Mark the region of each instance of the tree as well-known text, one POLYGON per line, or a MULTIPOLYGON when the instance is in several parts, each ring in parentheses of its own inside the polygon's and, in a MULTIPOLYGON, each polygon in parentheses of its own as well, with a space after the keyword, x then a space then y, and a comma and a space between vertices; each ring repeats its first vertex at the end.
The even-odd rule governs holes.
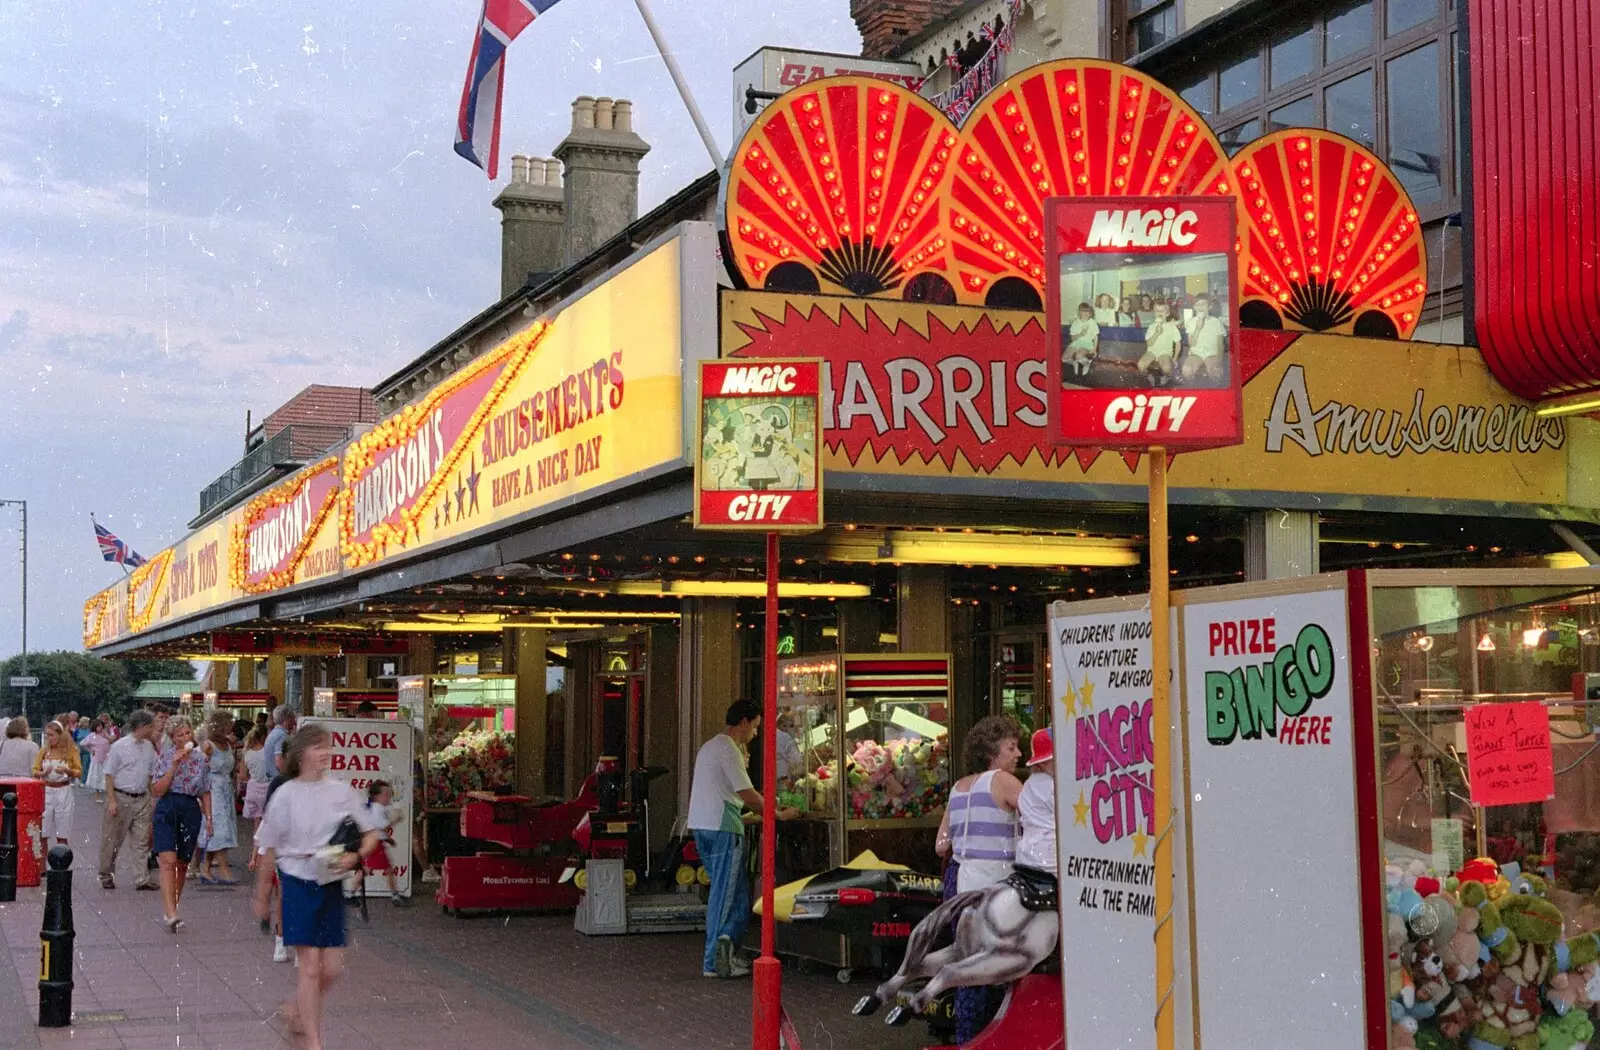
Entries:
MULTIPOLYGON (((187 662, 170 660, 143 660, 121 661, 107 660, 80 652, 58 651, 28 654, 28 675, 39 678, 40 686, 27 690, 30 721, 38 724, 51 717, 71 710, 89 718, 103 712, 121 720, 133 707, 132 694, 139 683, 154 678, 193 679, 193 669, 187 662)), ((15 714, 21 711, 23 690, 10 688, 9 678, 22 675, 22 660, 18 654, 0 664, 0 710, 15 714)))

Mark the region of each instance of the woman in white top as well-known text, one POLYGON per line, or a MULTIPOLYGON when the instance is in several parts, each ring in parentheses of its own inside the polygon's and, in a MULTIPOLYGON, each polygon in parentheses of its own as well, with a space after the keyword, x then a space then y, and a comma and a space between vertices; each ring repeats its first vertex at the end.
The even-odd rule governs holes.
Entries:
POLYGON ((248 777, 245 788, 243 816, 246 820, 259 821, 265 810, 268 790, 273 774, 268 770, 266 753, 264 749, 267 733, 265 726, 256 726, 250 731, 243 753, 243 761, 248 777))
POLYGON ((271 872, 276 869, 280 883, 283 943, 297 952, 298 972, 296 999, 282 1008, 290 1027, 304 1042, 305 1050, 323 1050, 321 1031, 322 1003, 327 990, 342 975, 345 940, 345 908, 342 885, 345 874, 360 867, 363 858, 378 847, 380 836, 363 800, 348 783, 326 776, 330 762, 330 735, 323 726, 302 723, 285 748, 284 781, 270 799, 256 836, 265 862, 259 875, 254 901, 256 916, 265 921, 270 915, 271 872), (354 849, 332 842, 345 828, 347 819, 359 833, 359 845, 354 849))
POLYGON ((1113 326, 1116 322, 1116 299, 1108 293, 1102 293, 1095 296, 1092 318, 1099 326, 1113 326))
POLYGON ((58 844, 68 846, 75 799, 74 789, 81 775, 80 757, 77 746, 61 721, 50 721, 44 729, 45 746, 37 751, 31 773, 45 782, 45 807, 41 822, 41 834, 46 843, 53 837, 58 844))
POLYGON ((24 716, 11 719, 6 726, 4 738, 0 738, 0 777, 15 778, 29 778, 33 776, 34 762, 40 747, 30 739, 28 722, 24 716))
POLYGON ((964 755, 970 773, 953 784, 934 848, 942 856, 951 857, 957 870, 955 884, 948 892, 964 892, 996 883, 1010 873, 1015 853, 1016 807, 1022 784, 1012 773, 1020 756, 1019 742, 1021 730, 1015 720, 1007 716, 990 716, 978 721, 966 736, 964 755))
POLYGON ((1174 370, 1174 366, 1181 344, 1181 325, 1173 318, 1170 305, 1165 301, 1159 301, 1154 304, 1155 319, 1146 330, 1145 339, 1148 348, 1137 364, 1139 372, 1148 375, 1153 385, 1169 380, 1174 370))

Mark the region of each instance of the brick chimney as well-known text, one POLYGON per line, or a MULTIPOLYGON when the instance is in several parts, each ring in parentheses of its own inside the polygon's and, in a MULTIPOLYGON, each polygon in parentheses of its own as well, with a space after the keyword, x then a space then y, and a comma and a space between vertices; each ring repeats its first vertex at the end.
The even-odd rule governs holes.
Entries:
POLYGON ((651 147, 632 130, 632 102, 581 96, 572 103, 572 130, 553 153, 565 166, 563 261, 569 265, 583 258, 637 219, 639 162, 651 147))
POLYGON ((501 298, 510 295, 534 277, 558 271, 563 267, 563 220, 565 207, 561 164, 558 160, 517 155, 513 157, 511 180, 493 202, 502 213, 502 269, 501 298))
POLYGON ((880 59, 894 58, 904 42, 917 35, 929 26, 945 19, 962 4, 962 0, 851 0, 850 11, 863 39, 862 57, 880 59))

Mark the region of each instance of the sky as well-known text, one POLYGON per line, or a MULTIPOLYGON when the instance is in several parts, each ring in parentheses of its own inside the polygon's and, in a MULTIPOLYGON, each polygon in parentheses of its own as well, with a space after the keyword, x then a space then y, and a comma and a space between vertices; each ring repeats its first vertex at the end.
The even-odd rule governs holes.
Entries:
MULTIPOLYGON (((481 0, 398 0, 375 6, 316 1, 31 0, 0 5, 0 444, 0 499, 28 500, 28 649, 80 649, 82 600, 122 574, 97 556, 89 513, 148 556, 181 537, 198 509, 198 492, 242 456, 247 410, 259 418, 312 382, 368 386, 396 370, 498 297, 499 214, 490 204, 498 187, 452 151, 454 122, 481 0)), ((654 147, 642 164, 640 207, 645 211, 712 166, 632 0, 564 0, 529 27, 508 52, 502 131, 502 181, 512 152, 547 156, 570 127, 570 100, 581 94, 634 99, 636 130, 654 147)), ((654 0, 653 10, 724 152, 732 146, 732 67, 762 45, 858 54, 861 41, 843 0, 654 0)), ((18 513, 0 507, 0 657, 20 649, 18 513)))

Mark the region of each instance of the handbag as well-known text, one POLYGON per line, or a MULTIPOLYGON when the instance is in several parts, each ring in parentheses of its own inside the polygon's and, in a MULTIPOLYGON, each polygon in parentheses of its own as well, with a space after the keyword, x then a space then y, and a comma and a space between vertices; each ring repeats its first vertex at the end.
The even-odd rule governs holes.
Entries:
POLYGON ((336 866, 346 854, 359 852, 364 833, 352 817, 347 814, 342 818, 325 846, 317 851, 316 858, 319 870, 318 884, 325 885, 338 882, 346 878, 351 873, 336 866))

